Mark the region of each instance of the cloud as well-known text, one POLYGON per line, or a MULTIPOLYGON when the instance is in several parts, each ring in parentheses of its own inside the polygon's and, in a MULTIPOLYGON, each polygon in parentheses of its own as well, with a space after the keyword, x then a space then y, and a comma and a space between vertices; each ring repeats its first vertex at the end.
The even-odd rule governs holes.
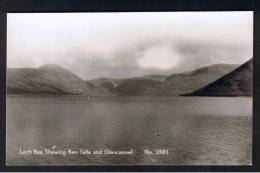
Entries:
POLYGON ((86 80, 99 77, 113 77, 117 78, 139 76, 150 74, 169 74, 192 70, 203 66, 220 63, 241 64, 252 57, 253 37, 253 12, 152 12, 132 13, 28 13, 9 13, 7 20, 7 62, 8 67, 35 67, 49 63, 62 65, 86 80))
POLYGON ((137 61, 140 66, 144 68, 150 68, 167 69, 172 68, 177 65, 178 65, 179 61, 180 61, 181 55, 172 48, 171 46, 167 45, 161 45, 159 46, 153 47, 148 49, 144 51, 143 56, 143 57, 138 59, 137 61))

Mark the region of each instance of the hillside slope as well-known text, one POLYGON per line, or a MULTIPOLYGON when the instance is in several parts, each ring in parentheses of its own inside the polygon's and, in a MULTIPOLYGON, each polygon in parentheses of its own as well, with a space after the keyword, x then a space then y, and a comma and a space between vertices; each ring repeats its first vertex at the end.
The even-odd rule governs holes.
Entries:
POLYGON ((159 81, 154 80, 150 79, 130 79, 132 80, 127 80, 122 83, 116 87, 112 89, 112 93, 116 94, 117 95, 147 95, 148 92, 153 88, 162 83, 159 81))
POLYGON ((212 83, 193 92, 185 95, 194 96, 252 96, 253 84, 253 58, 233 71, 212 83))
POLYGON ((81 95, 79 94, 88 95, 105 95, 107 94, 104 90, 94 86, 90 83, 86 82, 77 76, 66 69, 57 65, 48 64, 38 67, 40 68, 11 68, 7 69, 7 94, 74 94, 81 95))
POLYGON ((148 91, 146 90, 148 90, 160 83, 165 81, 165 79, 169 76, 161 75, 147 75, 143 76, 130 78, 120 79, 104 78, 100 78, 88 81, 98 87, 104 88, 107 91, 116 95, 142 95, 148 91))
POLYGON ((174 74, 168 77, 164 82, 147 92, 147 94, 152 95, 163 95, 168 96, 179 95, 183 93, 186 93, 191 92, 204 86, 214 81, 238 67, 237 65, 223 64, 216 64, 218 65, 214 65, 200 68, 196 70, 184 73, 176 74, 174 74))
POLYGON ((124 79, 112 80, 110 79, 102 80, 103 82, 101 86, 105 86, 107 90, 116 95, 137 95, 172 96, 178 95, 189 92, 193 91, 212 82, 233 70, 237 67, 237 65, 223 64, 214 65, 200 68, 199 69, 183 73, 175 74, 169 76, 157 75, 153 75, 124 79))

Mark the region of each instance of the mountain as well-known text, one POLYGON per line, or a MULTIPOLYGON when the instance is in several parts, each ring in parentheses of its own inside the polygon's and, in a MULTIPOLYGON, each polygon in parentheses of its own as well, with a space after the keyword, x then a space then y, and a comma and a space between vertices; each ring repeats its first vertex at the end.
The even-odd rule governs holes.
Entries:
POLYGON ((110 92, 112 91, 112 89, 122 83, 125 79, 118 79, 108 78, 102 77, 104 78, 99 78, 91 80, 88 81, 88 82, 97 87, 102 88, 107 91, 110 92))
POLYGON ((174 74, 170 76, 160 75, 149 75, 138 77, 122 79, 104 78, 100 78, 88 81, 84 81, 79 77, 66 69, 57 65, 48 64, 38 67, 40 68, 7 68, 7 94, 65 94, 88 95, 161 95, 168 96, 179 95, 185 93, 189 93, 198 89, 216 80, 235 69, 235 68, 239 66, 233 65, 222 64, 205 67, 192 71, 178 74, 174 74))
POLYGON ((133 78, 129 78, 126 80, 132 80, 145 79, 152 80, 158 82, 164 82, 168 76, 164 75, 144 75, 146 76, 142 76, 133 78))
POLYGON ((168 77, 164 75, 145 75, 145 76, 130 78, 120 79, 104 78, 100 78, 88 81, 97 87, 101 87, 113 94, 118 95, 141 95, 145 93, 151 88, 164 81, 168 77))
POLYGON ((150 95, 159 96, 157 95, 166 96, 170 96, 179 95, 184 93, 191 92, 204 86, 214 81, 228 73, 238 67, 237 65, 223 64, 214 65, 200 68, 199 69, 183 73, 175 74, 170 76, 156 75, 151 75, 139 77, 117 80, 107 79, 107 78, 100 81, 98 86, 105 87, 107 90, 116 95, 150 95))
POLYGON ((253 84, 253 58, 233 71, 227 74, 221 78, 211 83, 206 86, 199 89, 191 93, 184 95, 195 96, 252 96, 253 84))
POLYGON ((170 96, 179 95, 185 93, 191 92, 204 86, 214 81, 238 67, 237 65, 225 64, 216 64, 218 65, 214 65, 200 68, 199 69, 183 73, 175 74, 172 75, 168 77, 165 81, 153 88, 146 92, 146 94, 151 95, 159 95, 170 96))
POLYGON ((116 87, 112 89, 112 93, 113 93, 117 95, 147 95, 147 92, 153 88, 157 86, 162 82, 151 79, 147 79, 141 78, 139 79, 129 79, 123 82, 119 85, 116 87))
POLYGON ((90 83, 83 80, 79 77, 66 69, 60 66, 51 64, 47 64, 39 67, 40 68, 7 68, 7 94, 66 94, 89 95, 105 95, 108 93, 102 89, 97 87, 90 83))

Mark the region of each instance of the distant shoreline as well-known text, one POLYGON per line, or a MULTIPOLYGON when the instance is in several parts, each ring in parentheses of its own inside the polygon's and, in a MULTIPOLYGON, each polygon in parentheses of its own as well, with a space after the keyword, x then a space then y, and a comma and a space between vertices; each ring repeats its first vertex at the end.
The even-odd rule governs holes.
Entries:
POLYGON ((113 95, 107 96, 109 95, 99 96, 90 96, 86 95, 68 94, 57 95, 55 94, 6 94, 6 97, 16 97, 25 96, 42 97, 55 97, 53 96, 60 97, 91 97, 89 98, 98 97, 104 97, 108 98, 111 97, 115 98, 132 97, 150 97, 157 98, 155 97, 162 98, 162 97, 166 98, 183 97, 183 98, 186 97, 203 98, 201 97, 216 98, 224 97, 233 98, 252 98, 252 96, 233 96, 235 95, 227 96, 219 96, 221 95, 213 96, 205 96, 187 95, 174 95, 176 96, 170 95, 160 95, 162 96, 156 95, 123 95, 119 96, 117 95, 113 95))

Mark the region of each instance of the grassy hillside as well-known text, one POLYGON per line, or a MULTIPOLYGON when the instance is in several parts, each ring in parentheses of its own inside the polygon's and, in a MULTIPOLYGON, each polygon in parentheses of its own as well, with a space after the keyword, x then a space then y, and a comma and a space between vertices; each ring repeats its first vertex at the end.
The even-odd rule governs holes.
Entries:
POLYGON ((146 93, 150 89, 154 87, 158 84, 165 81, 165 79, 169 76, 161 75, 148 75, 144 76, 131 78, 120 79, 104 78, 100 78, 89 81, 90 82, 94 85, 98 87, 104 88, 106 90, 115 95, 142 95, 146 93))
POLYGON ((196 70, 178 74, 174 74, 170 76, 160 75, 149 75, 138 77, 122 79, 104 78, 100 78, 88 81, 84 81, 79 77, 61 66, 48 64, 41 66, 38 68, 9 68, 7 71, 7 94, 66 94, 102 96, 109 95, 157 95, 170 96, 179 95, 185 93, 190 93, 220 78, 238 67, 237 65, 219 64, 201 68, 196 70))
POLYGON ((214 65, 183 73, 175 74, 170 76, 158 75, 151 75, 139 77, 123 79, 118 79, 100 78, 95 80, 89 81, 96 86, 104 88, 115 95, 155 95, 170 96, 179 95, 183 93, 191 92, 204 86, 212 82, 233 70, 239 66, 235 65, 223 64, 217 64, 219 65, 214 65))
POLYGON ((253 86, 253 61, 252 59, 250 60, 233 71, 229 73, 221 78, 213 82, 208 85, 186 95, 195 96, 252 96, 253 86))
POLYGON ((164 82, 150 90, 147 94, 152 95, 163 95, 168 96, 177 95, 193 91, 212 82, 233 70, 237 67, 237 65, 219 64, 218 65, 214 65, 206 67, 203 67, 199 69, 192 71, 178 74, 174 74, 168 77, 164 82))
POLYGON ((94 86, 90 83, 86 82, 77 76, 66 69, 57 65, 47 64, 49 65, 44 65, 37 68, 11 68, 7 69, 7 94, 73 94, 82 95, 80 94, 89 95, 106 95, 107 93, 102 89, 94 86))

